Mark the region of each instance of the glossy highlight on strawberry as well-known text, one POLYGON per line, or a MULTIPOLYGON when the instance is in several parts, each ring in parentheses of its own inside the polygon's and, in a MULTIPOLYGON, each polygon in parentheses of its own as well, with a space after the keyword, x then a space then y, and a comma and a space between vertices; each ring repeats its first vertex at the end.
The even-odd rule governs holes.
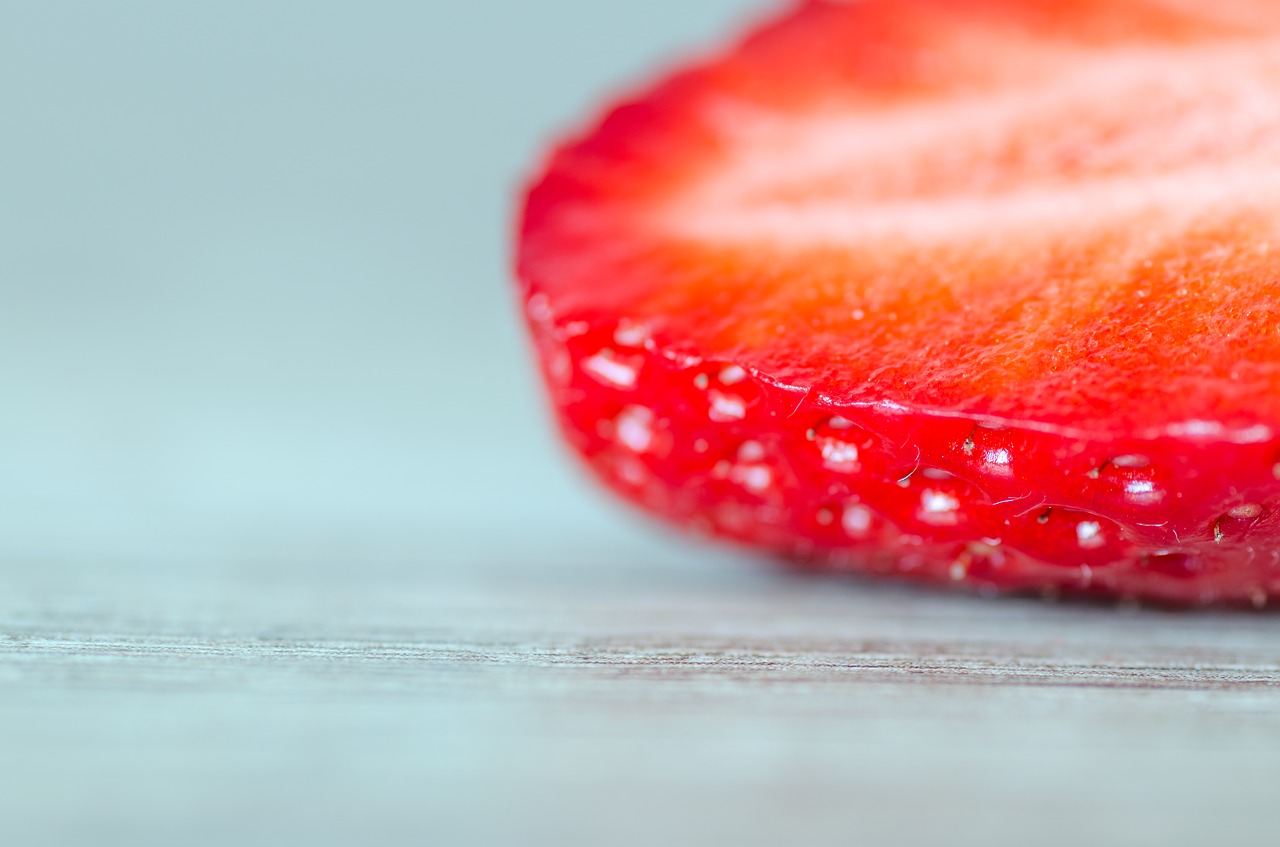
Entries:
POLYGON ((729 47, 632 97, 553 151, 525 198, 516 263, 521 292, 554 407, 566 438, 607 486, 680 526, 780 553, 806 567, 901 575, 974 588, 1264 606, 1280 589, 1280 5, 1261 0, 865 0, 850 3, 809 1, 791 7, 729 47))

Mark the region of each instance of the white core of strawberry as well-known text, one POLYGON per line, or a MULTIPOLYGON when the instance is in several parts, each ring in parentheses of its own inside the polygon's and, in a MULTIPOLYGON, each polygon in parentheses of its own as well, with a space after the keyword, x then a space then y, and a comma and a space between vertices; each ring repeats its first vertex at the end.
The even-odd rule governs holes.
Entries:
POLYGON ((1280 218, 1280 110, 1280 38, 1147 50, 1101 51, 1062 65, 1072 70, 1052 78, 1010 79, 986 95, 888 108, 858 107, 806 114, 741 111, 717 113, 727 153, 660 212, 661 227, 712 242, 769 242, 802 247, 893 241, 940 243, 1008 233, 1103 230, 1121 220, 1141 219, 1157 237, 1237 210, 1280 218))

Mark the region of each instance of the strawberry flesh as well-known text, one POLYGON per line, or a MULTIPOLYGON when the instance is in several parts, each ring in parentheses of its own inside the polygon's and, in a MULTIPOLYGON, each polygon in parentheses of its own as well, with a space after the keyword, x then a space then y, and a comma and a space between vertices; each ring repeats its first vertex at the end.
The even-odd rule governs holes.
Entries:
POLYGON ((683 526, 782 553, 811 567, 902 575, 978 588, 1141 598, 1177 603, 1265 603, 1280 584, 1280 6, 1261 0, 1197 4, 1172 0, 867 0, 801 3, 719 55, 678 73, 609 112, 595 127, 557 148, 525 198, 517 271, 554 407, 567 438, 605 482, 627 498, 683 526))

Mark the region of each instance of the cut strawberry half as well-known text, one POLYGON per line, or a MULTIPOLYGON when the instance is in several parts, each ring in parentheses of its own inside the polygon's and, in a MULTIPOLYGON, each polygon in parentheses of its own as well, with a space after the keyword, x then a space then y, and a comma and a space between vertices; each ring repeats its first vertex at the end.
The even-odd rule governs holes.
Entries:
POLYGON ((1263 605, 1280 585, 1280 3, 1258 0, 867 0, 803 3, 719 55, 671 76, 556 150, 526 197, 517 270, 551 395, 566 437, 613 490, 676 523, 785 554, 812 566, 902 575, 996 589, 1263 605))

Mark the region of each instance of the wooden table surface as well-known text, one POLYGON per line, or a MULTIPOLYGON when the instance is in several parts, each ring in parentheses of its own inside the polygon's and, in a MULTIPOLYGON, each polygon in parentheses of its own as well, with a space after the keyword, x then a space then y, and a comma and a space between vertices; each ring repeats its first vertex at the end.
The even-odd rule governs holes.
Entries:
POLYGON ((114 844, 1175 844, 1268 837, 1280 821, 1280 658, 1273 615, 1187 614, 957 597, 899 587, 785 576, 736 555, 632 534, 613 539, 558 537, 549 533, 441 550, 436 561, 389 557, 377 562, 211 564, 198 570, 45 562, 0 570, 0 817, 13 845, 114 844))

